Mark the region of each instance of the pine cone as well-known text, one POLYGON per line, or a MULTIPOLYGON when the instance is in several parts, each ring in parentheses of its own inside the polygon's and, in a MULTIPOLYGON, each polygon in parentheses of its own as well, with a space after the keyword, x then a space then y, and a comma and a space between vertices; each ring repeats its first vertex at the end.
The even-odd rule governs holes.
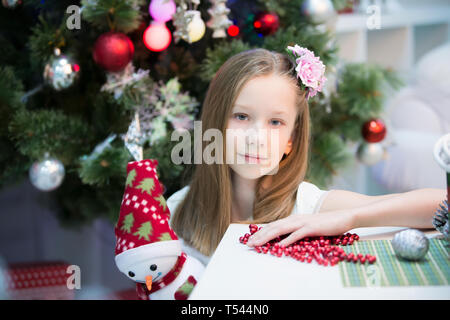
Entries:
POLYGON ((446 200, 444 200, 439 206, 434 215, 432 223, 435 228, 439 231, 447 238, 449 237, 449 233, 448 204, 446 200))

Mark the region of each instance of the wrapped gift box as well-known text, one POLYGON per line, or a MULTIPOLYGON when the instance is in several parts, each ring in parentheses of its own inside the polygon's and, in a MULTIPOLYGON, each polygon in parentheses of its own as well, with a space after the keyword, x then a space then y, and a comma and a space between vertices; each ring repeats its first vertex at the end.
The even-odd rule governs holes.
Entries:
POLYGON ((123 290, 115 292, 115 293, 108 297, 109 300, 139 300, 138 296, 136 292, 136 288, 134 287, 132 288, 123 290))
POLYGON ((4 273, 7 294, 9 299, 32 300, 69 300, 74 299, 75 295, 74 290, 67 288, 67 280, 73 273, 67 273, 68 263, 58 261, 53 262, 19 263, 13 264, 9 264, 4 273))

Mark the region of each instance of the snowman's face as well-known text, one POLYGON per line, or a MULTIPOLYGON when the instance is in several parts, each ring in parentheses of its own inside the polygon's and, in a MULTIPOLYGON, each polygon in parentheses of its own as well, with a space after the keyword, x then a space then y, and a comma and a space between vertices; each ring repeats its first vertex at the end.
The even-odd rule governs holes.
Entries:
POLYGON ((146 260, 129 267, 125 274, 133 281, 145 283, 147 276, 152 276, 152 283, 160 279, 166 275, 174 266, 177 260, 178 256, 166 256, 168 257, 163 257, 151 259, 146 260))

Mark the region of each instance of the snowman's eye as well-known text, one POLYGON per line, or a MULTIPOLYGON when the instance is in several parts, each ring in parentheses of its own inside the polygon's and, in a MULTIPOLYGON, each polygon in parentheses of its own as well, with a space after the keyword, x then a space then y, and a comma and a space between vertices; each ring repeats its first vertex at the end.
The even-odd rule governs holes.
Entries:
POLYGON ((130 270, 128 274, 130 277, 134 277, 136 275, 131 271, 130 270))
POLYGON ((155 271, 157 269, 157 265, 156 264, 152 264, 150 267, 151 272, 152 271, 155 271))

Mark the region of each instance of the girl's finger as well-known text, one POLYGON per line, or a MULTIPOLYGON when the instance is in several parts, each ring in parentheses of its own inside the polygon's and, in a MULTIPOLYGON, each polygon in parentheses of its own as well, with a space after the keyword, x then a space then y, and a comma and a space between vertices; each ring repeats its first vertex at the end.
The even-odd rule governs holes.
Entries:
POLYGON ((247 244, 247 245, 252 246, 256 246, 264 244, 269 241, 279 236, 284 234, 289 233, 297 229, 300 225, 295 225, 287 221, 282 221, 283 219, 276 222, 271 225, 270 224, 266 226, 251 236, 247 244))
POLYGON ((307 237, 311 235, 311 232, 305 227, 299 227, 301 228, 292 233, 287 237, 281 241, 280 241, 279 245, 283 245, 287 246, 291 244, 300 239, 307 237))

